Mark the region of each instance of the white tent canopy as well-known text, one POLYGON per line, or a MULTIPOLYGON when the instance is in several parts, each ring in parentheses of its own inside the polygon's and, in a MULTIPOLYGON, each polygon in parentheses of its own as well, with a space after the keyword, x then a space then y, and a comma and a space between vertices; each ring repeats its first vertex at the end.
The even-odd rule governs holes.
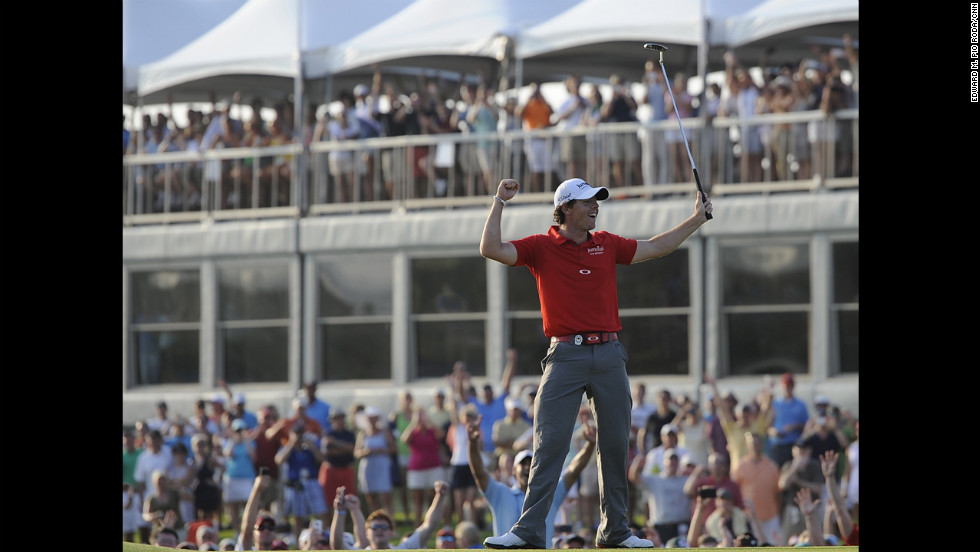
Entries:
POLYGON ((746 10, 762 0, 584 0, 561 14, 526 30, 520 35, 515 54, 522 66, 524 81, 544 81, 558 79, 569 74, 606 78, 612 73, 618 73, 629 81, 638 79, 647 60, 659 61, 659 54, 641 48, 645 42, 657 42, 669 47, 664 56, 664 64, 670 71, 684 70, 694 75, 699 69, 699 49, 708 46, 709 35, 716 36, 726 17, 746 10))
POLYGON ((519 83, 557 81, 572 73, 603 80, 615 71, 631 82, 640 79, 645 61, 658 59, 658 54, 641 48, 648 41, 664 43, 669 49, 663 56, 669 73, 684 71, 691 75, 722 68, 721 53, 733 46, 744 64, 755 65, 764 49, 774 50, 768 64, 792 63, 809 56, 813 44, 829 45, 847 32, 857 39, 858 1, 756 0, 370 0, 366 3, 341 0, 124 0, 124 79, 130 79, 139 66, 136 88, 142 104, 163 103, 169 95, 175 102, 201 102, 229 98, 232 93, 278 101, 291 93, 324 101, 331 88, 348 90, 355 82, 368 82, 376 64, 386 75, 425 76, 436 74, 515 78, 519 83), (173 53, 155 61, 151 60, 173 48, 173 53), (203 34, 180 48, 195 32, 203 34))
POLYGON ((212 93, 226 98, 236 91, 253 96, 280 98, 294 90, 296 83, 305 78, 303 64, 323 68, 323 60, 332 46, 411 4, 412 0, 371 0, 371 9, 354 9, 349 4, 332 0, 249 0, 244 6, 217 26, 180 50, 157 62, 148 64, 140 70, 138 91, 146 104, 160 101, 162 92, 172 93, 176 101, 209 101, 212 93))
POLYGON ((819 2, 808 0, 768 0, 748 11, 731 17, 727 20, 725 36, 727 43, 734 48, 783 33, 831 23, 858 21, 859 13, 857 0, 826 0, 819 2))
POLYGON ((138 89, 140 96, 145 97, 155 92, 168 89, 173 90, 179 85, 224 75, 254 75, 293 78, 298 74, 300 44, 298 38, 299 0, 251 0, 238 11, 209 32, 163 60, 141 68, 138 89))
POLYGON ((858 0, 826 0, 819 2, 804 0, 768 0, 751 9, 728 18, 725 24, 725 44, 735 49, 742 61, 755 63, 766 49, 772 50, 768 60, 771 65, 788 64, 793 65, 805 58, 814 58, 811 47, 841 46, 843 34, 850 34, 856 43, 858 34, 859 12, 858 0))
POLYGON ((454 0, 417 0, 405 10, 339 45, 332 53, 330 67, 339 75, 358 73, 366 74, 373 63, 387 67, 411 67, 471 74, 482 73, 488 80, 492 79, 501 62, 506 61, 512 48, 511 41, 523 29, 544 21, 581 0, 568 0, 530 1, 526 0, 482 0, 478 2, 454 0))
POLYGON ((123 0, 122 7, 123 27, 122 31, 123 85, 124 100, 136 93, 140 67, 164 58, 196 39, 228 17, 248 1, 246 0, 123 0))
POLYGON ((699 0, 679 0, 670 2, 671 9, 665 12, 654 8, 659 3, 646 0, 585 0, 562 13, 523 32, 516 50, 517 58, 528 58, 545 53, 584 45, 608 42, 628 41, 641 44, 651 41, 691 45, 698 43, 701 30, 701 8, 699 0))

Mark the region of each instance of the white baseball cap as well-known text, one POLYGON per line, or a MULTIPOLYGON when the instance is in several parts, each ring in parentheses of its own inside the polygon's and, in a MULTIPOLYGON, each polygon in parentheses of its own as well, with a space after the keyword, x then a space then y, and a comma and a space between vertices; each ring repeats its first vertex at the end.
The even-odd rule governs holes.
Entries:
POLYGON ((555 191, 554 200, 555 208, 570 200, 589 199, 595 196, 597 200, 606 200, 609 196, 609 191, 604 187, 593 187, 585 181, 579 178, 571 178, 561 183, 555 191))
POLYGON ((519 451, 515 456, 514 460, 514 464, 520 464, 523 460, 528 459, 533 457, 532 451, 528 449, 524 449, 526 450, 519 451))

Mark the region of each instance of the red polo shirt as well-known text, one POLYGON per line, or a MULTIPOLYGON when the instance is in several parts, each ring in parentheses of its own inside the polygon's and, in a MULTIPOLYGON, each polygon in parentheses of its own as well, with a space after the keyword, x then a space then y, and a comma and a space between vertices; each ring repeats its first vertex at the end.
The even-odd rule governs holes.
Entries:
POLYGON ((631 264, 637 247, 637 241, 604 231, 590 232, 586 241, 578 245, 560 235, 558 225, 552 225, 546 235, 538 234, 512 241, 518 252, 518 259, 514 266, 527 266, 536 279, 543 320, 544 334, 549 337, 596 331, 616 332, 622 329, 619 315, 616 276, 616 264, 631 264))

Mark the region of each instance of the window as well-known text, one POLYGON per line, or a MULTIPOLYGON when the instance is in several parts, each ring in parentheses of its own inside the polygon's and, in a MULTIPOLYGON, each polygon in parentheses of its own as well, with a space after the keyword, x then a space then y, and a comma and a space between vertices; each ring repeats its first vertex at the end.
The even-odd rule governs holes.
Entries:
POLYGON ((542 359, 550 346, 550 340, 544 333, 536 282, 534 277, 526 266, 510 267, 506 268, 508 302, 507 315, 510 321, 510 346, 517 351, 518 361, 514 371, 514 376, 541 376, 540 362, 529 362, 525 359, 542 359))
POLYGON ((135 374, 135 385, 171 384, 176 383, 197 383, 199 379, 200 307, 201 303, 200 272, 195 270, 182 270, 137 271, 131 274, 131 332, 132 354, 131 359, 135 374))
POLYGON ((804 243, 770 243, 772 244, 723 245, 720 250, 722 269, 722 313, 725 345, 727 349, 728 375, 754 375, 786 372, 807 374, 809 363, 809 320, 810 298, 809 273, 809 245, 804 243))
POLYGON ((623 327, 619 335, 630 356, 628 366, 630 375, 684 375, 691 371, 689 350, 690 296, 689 251, 684 246, 666 256, 637 264, 617 266, 618 294, 620 309, 620 317, 623 327))
POLYGON ((412 318, 416 347, 416 378, 441 378, 451 372, 453 364, 459 360, 466 362, 468 371, 475 376, 485 375, 486 323, 487 298, 486 260, 481 256, 416 258, 411 262, 412 318))
POLYGON ((228 263, 218 266, 218 341, 221 372, 228 383, 279 382, 288 381, 288 349, 290 325, 289 314, 289 268, 287 262, 270 262, 261 264, 228 263))
POLYGON ((322 381, 332 381, 356 379, 391 379, 391 337, 393 302, 392 256, 389 252, 331 257, 317 262, 318 318, 317 326, 320 359, 319 376, 322 381))
POLYGON ((319 326, 320 342, 326 345, 321 352, 322 363, 320 370, 322 381, 330 381, 360 379, 391 379, 391 322, 379 323, 323 324, 319 326))

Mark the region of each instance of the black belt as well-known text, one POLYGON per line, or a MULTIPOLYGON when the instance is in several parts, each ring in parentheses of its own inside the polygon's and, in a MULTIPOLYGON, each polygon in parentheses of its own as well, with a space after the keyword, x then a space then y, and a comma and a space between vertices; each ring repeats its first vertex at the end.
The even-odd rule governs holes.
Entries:
POLYGON ((565 336, 556 336, 551 338, 551 343, 568 342, 577 345, 593 345, 606 343, 610 341, 618 340, 618 335, 614 332, 591 332, 565 336))

